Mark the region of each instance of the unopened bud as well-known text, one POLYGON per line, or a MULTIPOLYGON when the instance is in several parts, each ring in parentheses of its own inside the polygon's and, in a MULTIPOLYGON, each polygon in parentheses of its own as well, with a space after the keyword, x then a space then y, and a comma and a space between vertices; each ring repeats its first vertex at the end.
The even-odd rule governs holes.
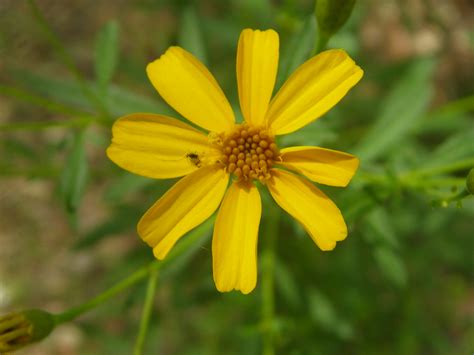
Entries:
POLYGON ((469 172, 467 177, 466 184, 466 188, 468 192, 472 195, 474 195, 474 168, 472 168, 469 172))
POLYGON ((13 313, 0 317, 0 354, 7 352, 12 352, 44 338, 49 335, 55 326, 55 322, 54 317, 49 313, 41 310, 33 309, 15 313, 13 313))
POLYGON ((340 29, 346 22, 349 18, 355 4, 355 0, 316 0, 315 14, 317 19, 319 30, 319 35, 328 39, 340 29))

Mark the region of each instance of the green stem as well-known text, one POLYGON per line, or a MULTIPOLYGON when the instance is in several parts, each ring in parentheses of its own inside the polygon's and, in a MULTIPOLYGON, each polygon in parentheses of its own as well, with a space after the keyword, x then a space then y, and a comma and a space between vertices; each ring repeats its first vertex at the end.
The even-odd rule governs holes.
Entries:
POLYGON ((213 217, 195 229, 186 236, 177 244, 166 258, 166 260, 160 262, 154 261, 138 270, 102 293, 88 301, 76 307, 71 308, 62 313, 54 315, 55 321, 57 325, 70 321, 91 310, 144 279, 153 272, 157 271, 166 266, 178 257, 183 254, 205 234, 210 230, 213 224, 213 217))
POLYGON ((412 171, 405 174, 400 178, 403 180, 407 180, 411 179, 415 177, 435 175, 453 172, 455 171, 462 170, 474 167, 474 159, 470 158, 450 164, 438 167, 429 168, 425 168, 417 170, 412 171))
MULTIPOLYGON (((461 186, 465 184, 465 179, 463 178, 448 177, 444 178, 420 178, 416 177, 412 177, 410 180, 405 177, 402 182, 402 186, 407 187, 442 187, 461 186)), ((385 175, 379 174, 374 174, 361 171, 361 172, 357 174, 356 179, 358 181, 365 184, 380 185, 384 185, 388 184, 393 180, 385 175)))
POLYGON ((149 278, 145 300, 140 325, 139 332, 135 346, 134 351, 134 355, 142 355, 145 341, 150 321, 153 308, 153 303, 156 290, 157 281, 158 275, 158 269, 153 269, 150 273, 149 278))
POLYGON ((263 355, 275 355, 274 340, 274 327, 275 309, 274 286, 275 261, 276 255, 276 238, 278 234, 280 215, 281 212, 278 207, 272 206, 267 221, 268 221, 266 231, 264 248, 262 259, 262 312, 263 340, 263 355))
POLYGON ((76 307, 74 307, 62 313, 55 315, 56 324, 61 324, 72 320, 103 303, 118 294, 147 277, 152 270, 156 270, 161 264, 155 261, 141 268, 112 287, 88 301, 76 307))
POLYGON ((446 187, 461 186, 465 185, 465 178, 437 178, 435 179, 412 180, 404 182, 404 186, 415 187, 446 187))
POLYGON ((452 196, 447 197, 442 200, 444 202, 448 204, 452 202, 460 201, 467 197, 471 196, 471 194, 466 189, 452 196))
POLYGON ((313 56, 316 55, 324 50, 330 38, 330 36, 323 34, 320 32, 318 32, 315 45, 313 49, 312 54, 313 56))
POLYGON ((72 57, 68 53, 63 45, 44 17, 34 0, 27 0, 34 18, 38 24, 46 38, 52 46, 60 59, 75 77, 83 93, 103 116, 109 117, 108 111, 103 103, 87 85, 80 72, 77 68, 72 57))

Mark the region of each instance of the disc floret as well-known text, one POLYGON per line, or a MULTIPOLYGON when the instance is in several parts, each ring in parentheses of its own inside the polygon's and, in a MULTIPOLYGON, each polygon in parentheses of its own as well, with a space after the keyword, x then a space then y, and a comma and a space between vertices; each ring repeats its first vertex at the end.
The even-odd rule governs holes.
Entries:
POLYGON ((250 126, 246 124, 236 126, 233 132, 224 137, 222 147, 223 154, 221 160, 228 172, 233 174, 239 180, 248 180, 257 179, 263 182, 271 177, 270 170, 275 162, 279 157, 279 151, 273 136, 269 134, 268 130, 264 128, 250 126))

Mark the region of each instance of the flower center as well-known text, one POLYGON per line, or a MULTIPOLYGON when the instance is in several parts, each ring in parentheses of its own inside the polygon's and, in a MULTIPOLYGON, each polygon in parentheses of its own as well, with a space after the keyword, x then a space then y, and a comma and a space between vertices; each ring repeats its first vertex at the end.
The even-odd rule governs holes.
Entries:
POLYGON ((270 170, 275 161, 279 156, 278 148, 273 138, 266 129, 262 128, 248 126, 246 123, 235 127, 234 131, 224 138, 223 143, 223 151, 222 162, 226 167, 227 171, 234 174, 238 180, 244 180, 257 179, 263 182, 270 178, 270 170))

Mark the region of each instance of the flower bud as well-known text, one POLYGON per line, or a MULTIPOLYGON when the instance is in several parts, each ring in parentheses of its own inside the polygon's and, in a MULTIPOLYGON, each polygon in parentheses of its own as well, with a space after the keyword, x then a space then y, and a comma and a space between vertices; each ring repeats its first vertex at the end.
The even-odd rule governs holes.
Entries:
POLYGON ((467 177, 466 184, 466 188, 468 192, 472 195, 474 195, 474 168, 472 168, 469 172, 467 177))
POLYGON ((319 36, 328 39, 338 31, 345 23, 348 19, 352 11, 355 4, 355 0, 316 0, 315 13, 317 19, 319 30, 319 36))
POLYGON ((55 321, 53 315, 41 310, 33 309, 15 313, 13 313, 0 317, 0 354, 7 352, 12 352, 37 341, 41 340, 50 334, 55 326, 55 321))

